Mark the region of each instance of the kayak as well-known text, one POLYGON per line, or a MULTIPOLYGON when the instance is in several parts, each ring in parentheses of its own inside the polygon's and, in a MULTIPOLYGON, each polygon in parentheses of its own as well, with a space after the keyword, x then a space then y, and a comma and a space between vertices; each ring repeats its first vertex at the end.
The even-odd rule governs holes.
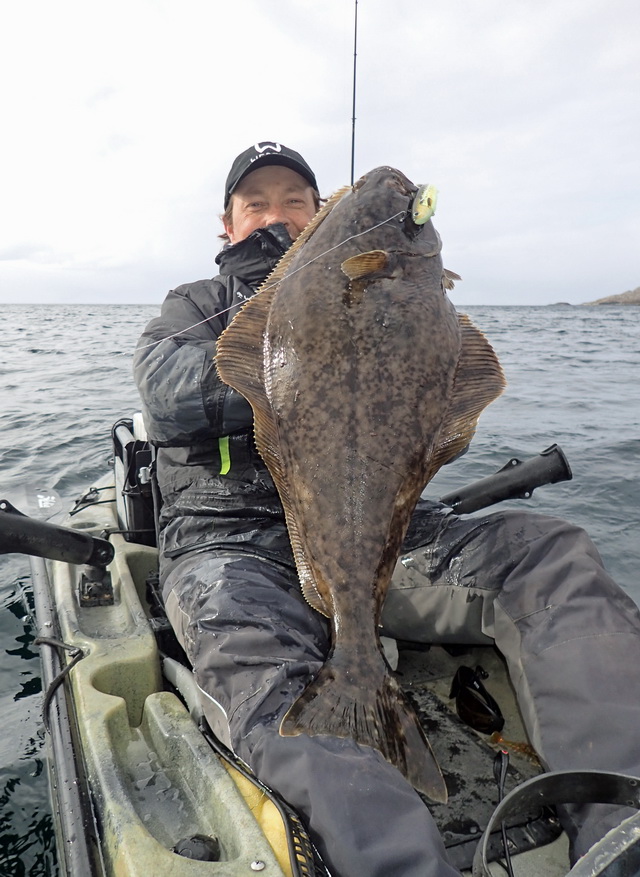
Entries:
MULTIPOLYGON (((59 525, 33 522, 2 501, 0 507, 1 550, 30 553, 38 638, 43 666, 43 717, 48 734, 50 783, 60 874, 70 877, 235 877, 257 873, 275 877, 321 877, 328 873, 296 813, 214 737, 203 718, 191 670, 165 616, 158 590, 158 561, 155 536, 152 455, 139 419, 120 421, 113 429, 114 468, 79 498, 59 525)), ((567 800, 565 775, 544 774, 524 730, 502 659, 493 647, 446 648, 385 640, 385 650, 428 735, 450 791, 447 805, 428 802, 452 861, 462 873, 503 874, 513 860, 515 874, 557 877, 569 873, 568 845, 552 804, 567 800)), ((604 774, 589 771, 578 776, 590 800, 598 800, 604 774)), ((629 841, 616 836, 608 861, 615 862, 628 853, 629 841)), ((610 873, 590 863, 576 877, 610 873)), ((616 795, 636 796, 618 783, 616 795)))

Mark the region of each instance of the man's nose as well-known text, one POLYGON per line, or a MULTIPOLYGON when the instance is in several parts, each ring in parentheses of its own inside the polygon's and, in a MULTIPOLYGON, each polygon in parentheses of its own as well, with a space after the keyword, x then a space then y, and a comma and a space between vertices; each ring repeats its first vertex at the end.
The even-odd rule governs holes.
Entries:
POLYGON ((267 220, 266 225, 270 225, 278 223, 281 223, 288 227, 289 221, 285 211, 281 208, 277 207, 273 207, 268 210, 266 218, 267 220))

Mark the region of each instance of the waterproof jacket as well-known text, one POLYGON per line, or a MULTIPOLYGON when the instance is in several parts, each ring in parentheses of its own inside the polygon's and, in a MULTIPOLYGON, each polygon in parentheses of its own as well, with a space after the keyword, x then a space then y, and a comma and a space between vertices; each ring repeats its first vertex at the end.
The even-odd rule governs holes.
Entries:
POLYGON ((279 224, 253 232, 247 239, 223 249, 216 259, 221 273, 212 279, 186 284, 168 292, 159 316, 148 323, 134 355, 134 375, 141 397, 143 419, 150 442, 157 447, 157 476, 163 502, 160 520, 161 575, 165 575, 171 562, 194 550, 247 550, 277 560, 290 556, 283 510, 273 481, 254 444, 252 409, 243 397, 220 380, 214 363, 217 340, 244 301, 250 298, 292 243, 283 225, 279 224))

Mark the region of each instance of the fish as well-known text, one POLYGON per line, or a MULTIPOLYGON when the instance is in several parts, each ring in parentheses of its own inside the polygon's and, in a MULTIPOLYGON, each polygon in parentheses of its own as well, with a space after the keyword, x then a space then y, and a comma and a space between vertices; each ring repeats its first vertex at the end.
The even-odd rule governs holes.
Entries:
POLYGON ((241 308, 217 342, 216 367, 222 380, 243 394, 253 408, 256 444, 279 490, 303 595, 311 606, 330 620, 331 648, 322 668, 285 713, 279 729, 283 736, 322 734, 350 738, 381 753, 417 789, 436 802, 447 800, 446 782, 419 721, 388 666, 379 641, 381 611, 413 510, 424 488, 440 468, 468 447, 483 409, 501 393, 505 383, 500 363, 486 338, 464 314, 458 314, 445 292, 452 281, 443 270, 440 237, 415 197, 423 201, 424 192, 397 169, 382 166, 336 192, 316 214, 253 297, 241 308), (411 218, 417 208, 420 224, 411 218))

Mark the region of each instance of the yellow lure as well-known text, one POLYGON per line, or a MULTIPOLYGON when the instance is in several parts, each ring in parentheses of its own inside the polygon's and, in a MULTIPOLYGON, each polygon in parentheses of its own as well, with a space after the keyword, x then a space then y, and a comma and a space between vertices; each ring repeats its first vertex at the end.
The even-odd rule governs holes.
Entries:
POLYGON ((435 213, 437 203, 438 191, 436 187, 432 184, 425 184, 420 186, 413 200, 411 212, 413 222, 417 225, 425 224, 435 213))

